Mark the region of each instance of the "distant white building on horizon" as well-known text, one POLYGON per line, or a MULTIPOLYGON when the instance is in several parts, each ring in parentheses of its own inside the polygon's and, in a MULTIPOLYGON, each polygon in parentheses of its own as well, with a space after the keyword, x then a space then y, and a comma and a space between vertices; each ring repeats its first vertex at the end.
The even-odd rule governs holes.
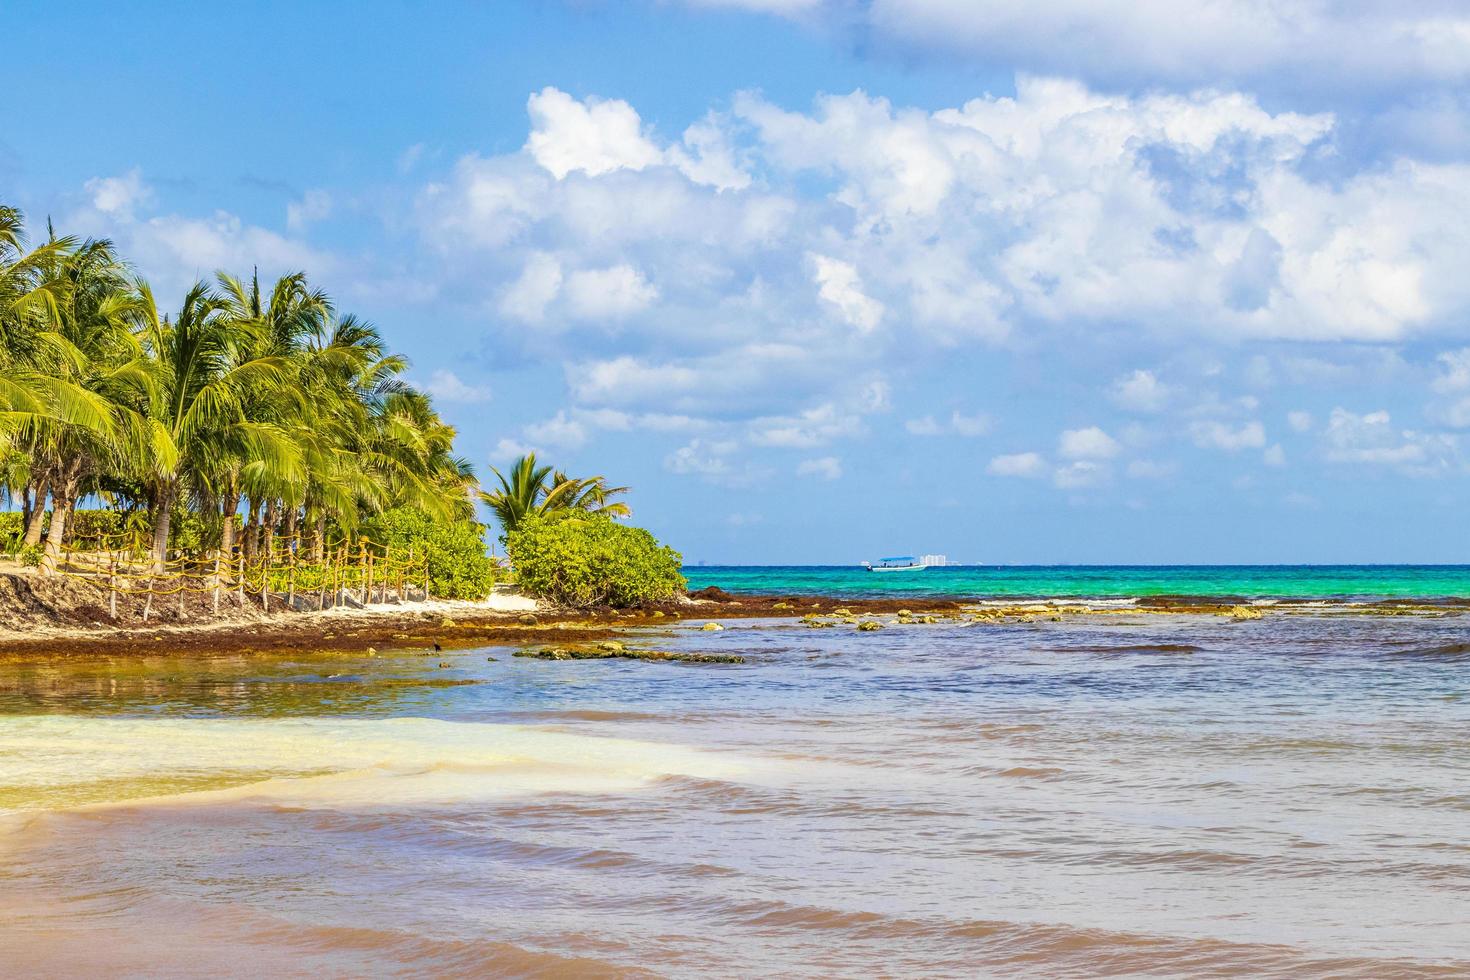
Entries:
POLYGON ((919 564, 928 567, 942 567, 948 565, 947 556, 940 554, 928 554, 920 556, 919 564))

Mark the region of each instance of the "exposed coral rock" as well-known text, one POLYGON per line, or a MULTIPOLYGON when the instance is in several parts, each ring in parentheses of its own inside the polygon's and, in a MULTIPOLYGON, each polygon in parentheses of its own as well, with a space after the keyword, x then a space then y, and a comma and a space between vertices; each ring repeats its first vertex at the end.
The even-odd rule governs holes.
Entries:
POLYGON ((603 644, 589 647, 548 647, 518 650, 514 655, 516 657, 563 661, 601 659, 626 659, 652 661, 721 664, 743 664, 746 659, 737 655, 725 655, 620 649, 616 650, 603 649, 603 644))
POLYGON ((721 603, 727 603, 736 601, 735 597, 717 586, 711 586, 687 593, 691 599, 706 600, 721 603))

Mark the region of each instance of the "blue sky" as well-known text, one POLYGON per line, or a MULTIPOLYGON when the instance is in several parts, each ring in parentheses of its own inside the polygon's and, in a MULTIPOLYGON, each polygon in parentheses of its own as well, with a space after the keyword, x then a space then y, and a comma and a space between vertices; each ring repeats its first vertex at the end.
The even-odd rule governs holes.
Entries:
POLYGON ((933 551, 984 562, 1467 561, 1463 502, 1470 470, 1470 114, 1470 22, 1461 5, 1425 0, 1388 5, 1246 0, 667 0, 469 3, 252 4, 248 16, 184 2, 123 9, 21 2, 7 7, 12 92, 0 141, 0 197, 65 230, 114 238, 170 301, 215 269, 305 270, 346 309, 373 319, 410 358, 482 473, 531 447, 569 468, 633 485, 636 517, 698 562, 852 562, 882 554, 933 551))

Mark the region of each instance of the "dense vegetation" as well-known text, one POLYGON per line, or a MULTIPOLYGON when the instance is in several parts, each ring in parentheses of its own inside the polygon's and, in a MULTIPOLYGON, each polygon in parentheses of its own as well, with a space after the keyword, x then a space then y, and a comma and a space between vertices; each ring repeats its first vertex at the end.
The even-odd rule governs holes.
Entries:
POLYGON ((525 592, 575 609, 596 606, 628 607, 671 598, 684 588, 680 554, 662 545, 646 530, 620 524, 613 519, 630 516, 628 504, 614 499, 626 493, 627 487, 610 487, 604 477, 575 478, 538 462, 533 453, 516 460, 506 475, 494 469, 499 487, 479 494, 498 517, 519 587, 525 592))
POLYGON ((627 605, 670 597, 683 587, 679 556, 644 531, 614 522, 630 511, 603 477, 574 478, 527 455, 497 477, 498 488, 480 493, 468 463, 453 453, 454 431, 403 376, 407 361, 390 351, 372 324, 338 311, 300 272, 269 285, 223 272, 190 288, 176 309, 161 313, 151 289, 106 242, 55 236, 28 249, 20 212, 0 205, 0 496, 21 509, 0 519, 0 533, 15 551, 51 570, 67 540, 128 540, 161 574, 173 553, 238 555, 266 580, 273 555, 319 564, 334 550, 345 561, 365 540, 425 559, 432 594, 475 599, 487 595, 495 572, 473 511, 476 494, 498 517, 522 589, 568 606, 627 605), (93 497, 105 507, 79 511, 78 503, 93 497))
POLYGON ((535 517, 525 518, 507 536, 507 549, 516 571, 518 586, 530 593, 573 608, 604 606, 623 608, 672 598, 685 588, 685 580, 679 571, 683 560, 677 551, 662 545, 647 530, 620 524, 601 514, 564 514, 555 518, 535 517))
POLYGON ((259 282, 220 272, 213 283, 196 283, 170 313, 161 311, 148 284, 134 275, 109 242, 49 236, 28 249, 20 212, 0 205, 0 488, 21 510, 21 546, 44 546, 48 566, 71 533, 78 501, 93 494, 121 513, 119 523, 147 529, 147 549, 160 568, 179 542, 178 521, 198 525, 197 546, 269 554, 275 538, 300 538, 302 555, 319 557, 332 539, 355 534, 364 520, 393 508, 413 507, 430 522, 473 528, 473 472, 453 451, 454 430, 440 419, 427 396, 405 382, 405 359, 391 353, 372 324, 338 312, 325 294, 311 287, 302 272, 285 276, 263 291, 259 282))
POLYGON ((495 565, 486 552, 482 525, 469 521, 444 522, 435 520, 423 511, 410 508, 396 508, 366 519, 361 526, 361 534, 378 544, 410 556, 427 556, 427 570, 430 593, 443 598, 473 600, 484 598, 490 592, 494 579, 495 565))

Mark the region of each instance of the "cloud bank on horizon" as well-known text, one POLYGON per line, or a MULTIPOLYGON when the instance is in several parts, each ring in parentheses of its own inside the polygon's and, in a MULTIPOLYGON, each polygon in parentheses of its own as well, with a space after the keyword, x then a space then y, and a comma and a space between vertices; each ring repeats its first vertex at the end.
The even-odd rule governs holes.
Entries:
MULTIPOLYGON (((714 94, 694 118, 553 80, 525 94, 525 120, 509 145, 478 149, 473 127, 430 160, 406 135, 391 188, 315 186, 294 193, 276 222, 222 208, 206 214, 177 210, 146 168, 127 160, 65 194, 67 226, 117 238, 146 271, 170 289, 216 268, 303 268, 355 304, 409 304, 457 326, 420 342, 423 382, 446 404, 495 422, 483 445, 497 463, 528 448, 571 458, 600 446, 627 447, 646 474, 731 515, 719 533, 686 529, 711 556, 753 559, 790 530, 761 510, 795 491, 854 520, 871 509, 868 476, 930 495, 936 528, 979 496, 1002 513, 1168 512, 1180 528, 1215 507, 1296 528, 1320 511, 1314 546, 1333 540, 1329 521, 1365 508, 1450 507, 1469 473, 1462 441, 1470 416, 1470 111, 1461 92, 1470 64, 1470 12, 1429 0, 1388 5, 1271 0, 1011 3, 992 0, 683 0, 686 16, 749 18, 754 30, 796 31, 857 61, 893 59, 916 66, 982 59, 1014 70, 1014 88, 921 107, 864 87, 786 98, 752 87, 714 94), (912 470, 935 446, 944 458, 942 491, 912 470), (345 248, 329 232, 346 220, 381 229, 345 248), (537 380, 508 407, 516 365, 537 380), (433 356, 448 335, 474 357, 433 356)), ((1083 558, 1108 544, 1102 537, 1067 555, 1061 538, 1034 554, 1019 531, 1008 542, 1016 558, 1083 558)), ((642 16, 675 16, 658 4, 642 16)))
POLYGON ((1391 4, 1339 0, 987 0, 683 0, 691 8, 737 9, 781 16, 859 35, 870 44, 900 52, 987 58, 1033 70, 1082 77, 1113 86, 1190 86, 1227 84, 1318 95, 1342 90, 1404 89, 1462 83, 1470 74, 1470 14, 1457 0, 1400 0, 1391 4))

